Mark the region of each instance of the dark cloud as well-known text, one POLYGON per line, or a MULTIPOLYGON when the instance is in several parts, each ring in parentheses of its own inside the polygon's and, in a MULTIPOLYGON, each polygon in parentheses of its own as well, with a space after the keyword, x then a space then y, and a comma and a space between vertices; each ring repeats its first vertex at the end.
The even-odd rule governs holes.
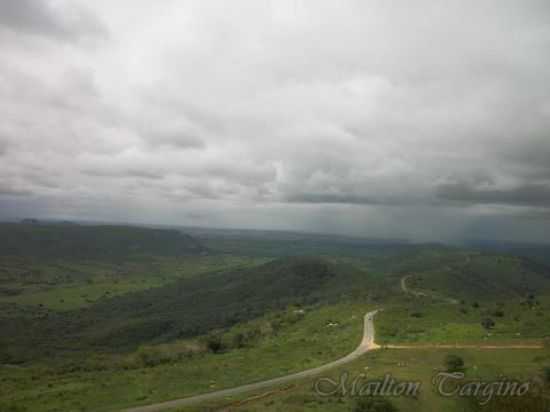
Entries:
POLYGON ((156 180, 164 178, 164 174, 160 171, 155 171, 148 169, 139 170, 137 169, 110 169, 112 170, 105 169, 101 169, 99 165, 97 169, 84 169, 80 172, 86 175, 95 177, 112 178, 135 178, 156 180))
POLYGON ((29 190, 15 187, 9 184, 0 183, 0 196, 9 196, 7 197, 16 196, 27 196, 33 193, 29 190))
POLYGON ((412 201, 407 199, 388 199, 358 195, 348 194, 343 194, 304 193, 300 194, 288 195, 285 199, 289 202, 304 203, 335 204, 373 205, 395 205, 412 204, 412 201))
POLYGON ((19 0, 15 1, 4 1, 0 2, 0 25, 19 32, 23 32, 32 34, 52 36, 60 38, 70 39, 74 39, 84 35, 106 35, 106 28, 91 11, 83 7, 76 8, 74 5, 66 4, 64 8, 59 7, 61 4, 54 5, 53 1, 45 0, 19 0))
POLYGON ((515 144, 508 144, 504 146, 495 147, 495 151, 503 163, 515 173, 527 179, 543 180, 546 179, 550 180, 550 138, 546 130, 550 130, 550 116, 548 116, 548 120, 539 126, 541 135, 529 138, 523 137, 515 144))
POLYGON ((436 190, 438 197, 448 200, 476 204, 495 204, 535 206, 550 207, 550 185, 536 184, 524 185, 509 189, 481 188, 474 187, 465 183, 440 184, 436 190))

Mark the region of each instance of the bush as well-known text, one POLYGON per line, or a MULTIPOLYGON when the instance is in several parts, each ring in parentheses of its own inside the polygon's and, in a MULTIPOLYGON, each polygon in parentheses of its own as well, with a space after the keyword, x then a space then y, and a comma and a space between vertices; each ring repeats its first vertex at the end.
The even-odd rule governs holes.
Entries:
POLYGON ((450 354, 445 357, 445 358, 444 362, 446 370, 451 373, 461 371, 464 369, 464 362, 462 358, 456 355, 450 354))
POLYGON ((388 400, 384 398, 366 397, 358 399, 352 409, 352 412, 398 412, 397 408, 388 400))
POLYGON ((493 316, 498 317, 502 317, 504 316, 504 312, 502 310, 498 309, 493 312, 493 316))
POLYGON ((486 318, 481 321, 481 325, 487 330, 489 330, 495 326, 495 322, 490 318, 486 318))
POLYGON ((211 335, 207 337, 206 345, 209 351, 213 353, 218 353, 222 352, 225 348, 225 347, 220 336, 216 335, 211 335))

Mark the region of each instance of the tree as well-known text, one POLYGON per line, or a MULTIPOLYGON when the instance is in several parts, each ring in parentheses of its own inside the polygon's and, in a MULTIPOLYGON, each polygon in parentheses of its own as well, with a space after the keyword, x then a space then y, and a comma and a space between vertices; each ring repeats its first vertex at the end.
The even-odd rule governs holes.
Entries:
POLYGON ((452 373, 460 371, 464 369, 464 362, 462 358, 458 356, 453 354, 450 354, 445 357, 444 363, 447 371, 452 373))
POLYGON ((487 330, 489 330, 495 326, 495 322, 490 318, 486 318, 481 321, 481 325, 487 330))
POLYGON ((358 399, 352 409, 352 412, 398 412, 398 409, 388 400, 384 398, 368 397, 363 397, 358 399))

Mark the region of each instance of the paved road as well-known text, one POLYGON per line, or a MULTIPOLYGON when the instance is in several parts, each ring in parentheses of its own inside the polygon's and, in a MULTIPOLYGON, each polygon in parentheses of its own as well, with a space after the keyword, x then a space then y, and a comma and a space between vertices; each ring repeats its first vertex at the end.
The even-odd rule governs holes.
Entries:
POLYGON ((162 411, 167 409, 192 405, 202 402, 216 400, 229 396, 233 396, 290 382, 299 379, 311 377, 355 360, 365 353, 380 346, 374 343, 375 333, 373 319, 378 311, 373 311, 366 314, 364 318, 363 338, 360 344, 354 351, 342 358, 318 367, 281 377, 237 387, 203 394, 175 400, 159 403, 147 406, 137 407, 125 410, 128 412, 153 412, 162 411))

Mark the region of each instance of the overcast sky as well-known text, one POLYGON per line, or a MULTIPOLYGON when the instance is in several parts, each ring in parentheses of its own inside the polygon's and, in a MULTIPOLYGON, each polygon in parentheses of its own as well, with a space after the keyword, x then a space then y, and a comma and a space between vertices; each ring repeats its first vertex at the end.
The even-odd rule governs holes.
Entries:
POLYGON ((219 1, 7 0, 0 3, 0 218, 41 217, 228 227, 291 229, 381 237, 406 237, 415 240, 453 240, 468 237, 539 241, 550 240, 550 4, 547 0, 442 1, 284 0, 219 1))

